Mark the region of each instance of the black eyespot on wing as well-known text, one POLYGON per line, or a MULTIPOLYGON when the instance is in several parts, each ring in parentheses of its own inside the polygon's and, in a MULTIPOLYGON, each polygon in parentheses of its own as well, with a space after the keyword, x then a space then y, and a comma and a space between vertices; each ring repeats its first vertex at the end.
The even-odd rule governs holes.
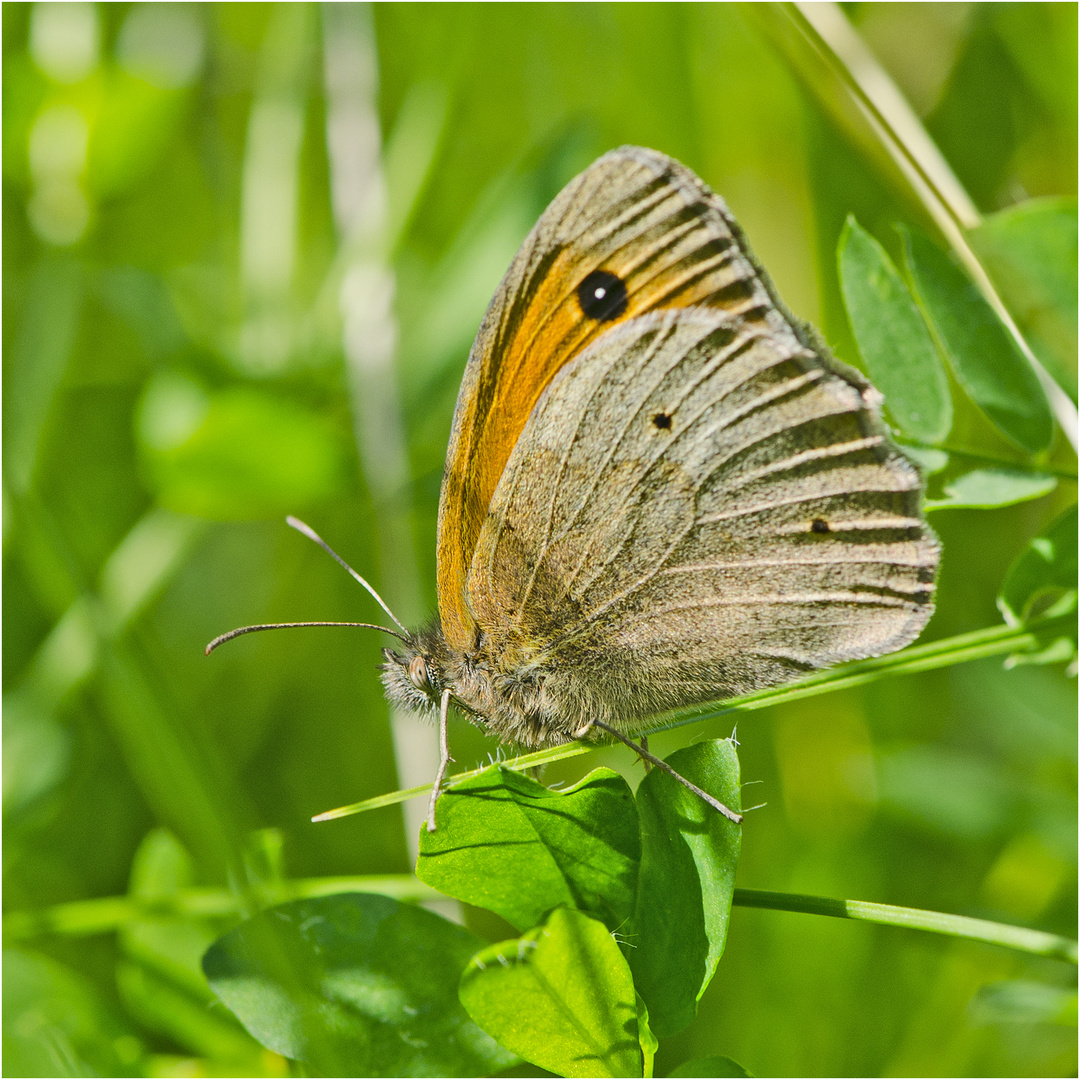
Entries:
POLYGON ((830 533, 830 528, 828 522, 821 518, 813 519, 811 526, 811 531, 814 533, 821 534, 830 533))
POLYGON ((659 412, 652 417, 652 422, 655 427, 659 429, 666 430, 670 429, 672 425, 672 418, 668 413, 659 412))
POLYGON ((625 284, 616 275, 604 270, 594 270, 578 286, 577 293, 581 309, 587 317, 601 321, 609 321, 618 317, 624 313, 627 307, 627 294, 625 284))

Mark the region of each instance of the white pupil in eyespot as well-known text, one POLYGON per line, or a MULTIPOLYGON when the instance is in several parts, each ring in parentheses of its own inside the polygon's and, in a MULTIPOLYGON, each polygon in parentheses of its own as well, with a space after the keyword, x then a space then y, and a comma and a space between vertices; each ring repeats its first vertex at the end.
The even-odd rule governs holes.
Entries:
POLYGON ((607 290, 603 287, 597 287, 594 293, 595 298, 599 300, 603 298, 606 294, 607 290))

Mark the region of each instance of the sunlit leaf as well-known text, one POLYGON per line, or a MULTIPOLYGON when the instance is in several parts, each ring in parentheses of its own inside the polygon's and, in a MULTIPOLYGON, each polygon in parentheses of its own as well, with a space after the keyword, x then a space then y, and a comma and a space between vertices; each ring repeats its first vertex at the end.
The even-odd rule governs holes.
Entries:
POLYGON ((886 408, 900 428, 914 438, 933 443, 945 439, 952 425, 952 406, 947 377, 939 353, 906 284, 881 245, 850 216, 839 239, 838 260, 841 287, 848 316, 866 369, 878 389, 885 395, 886 408))
POLYGON ((543 925, 516 939, 486 948, 475 957, 461 978, 460 997, 471 1017, 499 1043, 534 1064, 565 1077, 643 1076, 643 1060, 639 1037, 634 984, 624 956, 604 925, 575 910, 558 907, 543 925))
POLYGON ((994 279, 1005 303, 1023 328, 1035 353, 1075 401, 1077 394, 1077 254, 1078 246, 1077 207, 1075 199, 1059 198, 1032 199, 988 217, 970 233, 970 241, 994 279))
POLYGON ((972 399, 1003 433, 1023 448, 1035 454, 1049 446, 1054 431, 1050 408, 1034 371, 1006 328, 970 279, 941 250, 921 233, 901 229, 907 269, 920 303, 960 383, 972 399))
POLYGON ((262 1044, 286 1056, 303 1060, 327 1076, 483 1076, 511 1064, 514 1058, 470 1022, 457 998, 457 984, 466 963, 483 943, 468 931, 425 910, 373 894, 354 893, 299 901, 267 910, 224 936, 209 949, 202 964, 212 989, 262 1044))
POLYGON ((1058 480, 1050 475, 1006 469, 993 468, 972 470, 946 483, 943 490, 946 497, 940 500, 927 500, 924 507, 928 510, 971 508, 994 508, 1031 500, 1045 495, 1054 490, 1058 480))
POLYGON ((561 904, 577 908, 603 921, 611 930, 620 927, 632 914, 640 853, 637 817, 630 788, 617 773, 600 768, 566 791, 554 791, 510 769, 493 767, 479 776, 449 789, 439 798, 436 832, 421 831, 417 876, 432 887, 466 902, 495 911, 520 930, 535 926, 548 911, 561 904))
MULTIPOLYGON (((622 933, 638 990, 648 1006, 652 1028, 661 1038, 679 1031, 695 1019, 697 1001, 710 982, 724 949, 741 838, 741 827, 733 824, 665 773, 655 768, 640 784, 637 795, 642 841, 642 858, 634 918, 622 933)), ((740 807, 739 763, 733 742, 713 739, 676 752, 666 760, 675 770, 734 810, 740 807)))

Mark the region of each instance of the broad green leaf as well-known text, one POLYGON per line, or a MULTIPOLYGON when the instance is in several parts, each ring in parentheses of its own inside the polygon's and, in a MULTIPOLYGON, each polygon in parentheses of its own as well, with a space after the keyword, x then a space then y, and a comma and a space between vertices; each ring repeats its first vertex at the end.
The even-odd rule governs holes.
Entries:
MULTIPOLYGON (((724 948, 741 837, 740 826, 734 825, 665 773, 656 768, 641 782, 636 795, 641 827, 642 859, 633 921, 621 935, 628 944, 627 954, 638 990, 648 1006, 651 1026, 660 1038, 672 1035, 688 1025, 695 1018, 697 1001, 710 982, 724 948)), ((711 740, 677 751, 666 760, 675 770, 734 810, 740 806, 739 764, 734 745, 730 740, 711 740)))
POLYGON ((563 907, 552 912, 545 924, 516 939, 487 948, 474 957, 461 979, 460 998, 473 1020, 503 1046, 536 1065, 565 1077, 630 1077, 643 1075, 643 1056, 639 1040, 636 998, 631 972, 617 944, 603 924, 578 911, 563 907))
POLYGON ((609 769, 597 769, 567 791, 554 791, 510 769, 496 765, 479 776, 447 790, 438 801, 436 832, 421 831, 417 876, 432 887, 471 904, 495 911, 521 931, 535 925, 553 908, 563 904, 584 911, 614 930, 623 925, 632 914, 640 853, 637 816, 632 793, 624 780, 609 769))
POLYGON ((484 1076, 512 1064, 514 1058, 469 1021, 455 991, 462 971, 482 942, 470 932, 423 909, 374 894, 352 893, 284 904, 257 915, 218 940, 205 955, 202 965, 212 989, 262 1044, 286 1056, 302 1060, 326 1076, 484 1076))
POLYGON ((684 1063, 668 1074, 671 1077, 752 1077, 753 1075, 735 1061, 727 1057, 717 1056, 693 1060, 684 1063))
POLYGON ((1017 470, 993 468, 973 470, 946 483, 943 490, 946 497, 940 500, 926 500, 925 509, 932 510, 955 508, 995 508, 1039 498, 1054 490, 1058 481, 1053 476, 1017 470))
POLYGON ((1049 614, 1063 614, 1077 602, 1078 542, 1077 509, 1075 504, 1058 517, 1038 536, 1032 540, 1010 567, 997 600, 998 606, 1007 622, 1014 625, 1049 614))
POLYGON ((1034 352, 1075 401, 1077 396, 1077 200, 1068 198, 1038 198, 1014 206, 988 217, 968 235, 972 245, 993 278, 1005 303, 1021 325, 1034 352))
POLYGON ((211 393, 186 376, 171 371, 150 381, 139 408, 137 430, 145 471, 163 506, 179 512, 223 521, 268 516, 300 509, 339 490, 344 479, 342 447, 336 434, 324 419, 286 399, 274 397, 260 390, 241 388, 211 393))
POLYGON ((939 352, 911 293, 882 246, 849 216, 838 244, 838 263, 841 287, 849 320, 868 374, 884 396, 887 409, 899 427, 913 438, 932 443, 945 439, 952 425, 952 405, 947 376, 939 352))
POLYGON ((901 229, 907 269, 921 305, 960 383, 974 401, 1006 436, 1029 452, 1036 453, 1048 448, 1054 432, 1050 409, 1037 376, 1004 325, 969 278, 932 242, 921 233, 901 229))

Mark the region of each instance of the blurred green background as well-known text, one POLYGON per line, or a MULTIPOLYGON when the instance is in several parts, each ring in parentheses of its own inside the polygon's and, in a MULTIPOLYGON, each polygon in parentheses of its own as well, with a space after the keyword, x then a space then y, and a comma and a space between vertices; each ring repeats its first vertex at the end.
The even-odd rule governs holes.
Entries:
MULTIPOLYGON (((818 325, 843 359, 857 360, 836 282, 835 242, 849 212, 897 255, 893 221, 929 226, 918 204, 846 135, 778 48, 782 16, 770 5, 571 5, 13 4, 4 4, 4 907, 9 913, 150 889, 163 879, 212 886, 265 878, 408 872, 410 848, 399 807, 314 826, 311 814, 430 778, 431 732, 389 715, 376 674, 381 637, 369 631, 314 630, 243 637, 206 660, 204 643, 235 625, 269 620, 376 619, 382 614, 337 565, 283 523, 286 512, 303 516, 413 624, 433 610, 435 520, 442 463, 458 383, 478 320, 518 244, 552 195, 593 158, 622 142, 649 145, 680 158, 726 198, 793 311, 818 325)), ((1013 667, 990 660, 758 712, 739 728, 747 804, 768 804, 747 818, 738 885, 881 901, 983 916, 1076 934, 1076 690, 1059 667, 1013 667)), ((726 956, 693 1027, 660 1047, 658 1076, 689 1058, 725 1053, 759 1075, 1075 1075, 1075 1032, 985 989, 1003 981, 1068 987, 1064 966, 974 944, 799 915, 735 909, 726 956)), ((1077 7, 1072 4, 843 4, 985 215, 1037 197, 1076 197, 1077 7)), ((145 919, 109 933, 23 935, 5 960, 6 1075, 275 1075, 287 1069, 210 1002, 196 959, 225 921, 145 919)), ((944 549, 938 608, 924 640, 996 624, 995 593, 1012 558, 1076 493, 1067 481, 1052 495, 1012 508, 935 514, 944 549)), ((961 402, 952 441, 1001 456, 1003 442, 961 402)), ((495 748, 460 721, 451 732, 459 768, 484 760, 495 748)), ((639 779, 629 756, 614 751, 550 768, 545 780, 571 779, 603 760, 639 779)), ((1045 361, 1075 395, 1075 320, 1045 361)), ((701 734, 728 735, 719 722, 657 738, 663 754, 701 734)), ((496 937, 504 929, 470 911, 471 925, 496 937)))

